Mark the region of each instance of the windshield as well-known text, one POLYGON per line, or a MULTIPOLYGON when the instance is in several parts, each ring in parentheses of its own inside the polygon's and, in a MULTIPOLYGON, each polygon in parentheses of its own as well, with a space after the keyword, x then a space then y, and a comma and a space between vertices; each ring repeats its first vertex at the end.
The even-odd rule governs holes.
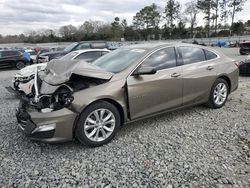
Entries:
POLYGON ((74 57, 79 53, 75 52, 71 52, 66 55, 60 58, 63 60, 73 60, 73 56, 74 57))
POLYGON ((110 53, 95 61, 93 64, 108 72, 117 73, 122 71, 129 67, 132 64, 138 60, 142 57, 145 51, 144 49, 138 49, 120 48, 122 49, 115 50, 115 51, 110 53))
POLYGON ((64 49, 64 51, 72 51, 73 49, 78 43, 73 43, 71 44, 64 49))

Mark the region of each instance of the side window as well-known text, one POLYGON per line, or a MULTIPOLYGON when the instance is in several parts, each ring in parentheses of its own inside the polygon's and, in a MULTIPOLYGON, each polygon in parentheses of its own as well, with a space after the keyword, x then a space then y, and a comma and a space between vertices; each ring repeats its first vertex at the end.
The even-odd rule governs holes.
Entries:
POLYGON ((88 43, 81 43, 83 44, 79 44, 76 49, 78 50, 83 49, 89 49, 90 48, 90 44, 88 43))
POLYGON ((183 60, 185 65, 188 64, 196 63, 199 62, 207 60, 205 58, 205 54, 203 50, 204 49, 192 47, 180 47, 180 50, 182 54, 183 60))
POLYGON ((101 58, 101 52, 97 51, 93 52, 88 52, 81 54, 74 59, 83 60, 85 60, 87 62, 92 62, 99 58, 100 56, 101 58))
POLYGON ((102 52, 102 56, 108 54, 110 52, 104 51, 102 52))
POLYGON ((11 51, 3 51, 2 53, 2 57, 8 57, 13 56, 11 51))
POLYGON ((204 50, 206 56, 206 60, 209 60, 217 58, 218 56, 214 53, 208 50, 204 50))
POLYGON ((160 70, 175 67, 176 65, 176 56, 175 49, 171 47, 172 48, 166 48, 158 51, 153 54, 146 59, 143 64, 144 65, 155 67, 158 70, 160 70))

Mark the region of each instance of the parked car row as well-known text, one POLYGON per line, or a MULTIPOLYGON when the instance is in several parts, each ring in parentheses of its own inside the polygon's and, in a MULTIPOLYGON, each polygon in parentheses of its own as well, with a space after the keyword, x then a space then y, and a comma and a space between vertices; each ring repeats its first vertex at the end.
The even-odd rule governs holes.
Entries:
MULTIPOLYGON (((32 91, 34 91, 34 76, 36 72, 36 70, 40 71, 44 71, 47 66, 48 63, 44 62, 46 63, 35 64, 30 66, 28 66, 22 69, 16 74, 15 74, 12 84, 13 82, 13 86, 14 91, 21 95, 23 94, 26 96, 32 95, 32 91)), ((74 66, 78 61, 83 60, 84 62, 91 63, 102 56, 105 55, 110 52, 109 50, 105 49, 89 49, 85 50, 79 50, 71 52, 59 59, 55 59, 51 61, 59 61, 59 65, 61 61, 62 62, 65 62, 70 64, 70 66, 74 66)), ((12 88, 8 88, 8 90, 12 90, 12 88)))
POLYGON ((207 47, 181 43, 149 43, 122 47, 105 55, 91 63, 80 61, 76 62, 70 60, 77 55, 78 51, 65 55, 69 60, 60 59, 51 61, 47 64, 46 69, 41 70, 37 67, 31 71, 33 76, 27 82, 33 81, 26 87, 33 87, 29 92, 22 95, 16 115, 20 128, 26 135, 32 139, 50 143, 67 141, 76 138, 83 144, 90 146, 99 146, 110 142, 114 137, 122 124, 131 122, 165 112, 200 104, 206 104, 211 108, 221 108, 226 102, 229 94, 237 89, 239 72, 238 63, 222 54, 207 47))
POLYGON ((14 68, 21 69, 27 65, 30 65, 30 63, 26 58, 25 59, 23 55, 20 51, 14 50, 0 50, 0 68, 14 68))
POLYGON ((0 59, 1 65, 0 63, 0 68, 5 68, 14 67, 18 69, 20 69, 28 65, 39 63, 49 62, 49 61, 54 59, 58 59, 73 51, 88 49, 102 49, 107 48, 109 47, 106 41, 84 41, 83 42, 79 42, 73 43, 66 47, 64 50, 60 51, 51 51, 50 49, 46 48, 24 49, 6 49, 0 50, 0 59))

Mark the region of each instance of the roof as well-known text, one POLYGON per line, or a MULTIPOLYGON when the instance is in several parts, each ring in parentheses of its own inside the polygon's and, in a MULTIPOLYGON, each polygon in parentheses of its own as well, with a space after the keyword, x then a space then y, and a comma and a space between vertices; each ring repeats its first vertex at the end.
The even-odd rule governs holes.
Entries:
MULTIPOLYGON (((142 49, 151 50, 164 47, 179 46, 186 46, 201 47, 200 45, 190 44, 191 43, 175 42, 147 42, 145 43, 132 45, 128 46, 124 46, 124 48, 137 48, 142 49)), ((202 48, 207 48, 204 46, 202 46, 202 48)))
POLYGON ((106 49, 82 49, 84 50, 80 50, 72 51, 73 52, 81 53, 88 52, 97 51, 101 51, 110 52, 110 50, 106 49))

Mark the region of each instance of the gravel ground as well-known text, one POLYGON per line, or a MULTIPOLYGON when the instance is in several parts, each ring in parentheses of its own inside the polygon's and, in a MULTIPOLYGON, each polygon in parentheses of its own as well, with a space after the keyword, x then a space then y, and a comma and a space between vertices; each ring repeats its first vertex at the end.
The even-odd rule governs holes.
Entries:
POLYGON ((4 71, 0 84, 0 127, 0 187, 87 187, 165 187, 169 188, 178 187, 190 187, 194 188, 203 187, 250 187, 250 77, 241 77, 239 89, 231 95, 228 102, 224 108, 216 110, 209 109, 203 106, 195 107, 176 112, 170 113, 123 126, 114 140, 107 145, 97 148, 86 148, 75 141, 58 145, 52 145, 31 141, 24 136, 18 129, 14 114, 18 101, 3 88, 10 83, 10 74, 4 71))

